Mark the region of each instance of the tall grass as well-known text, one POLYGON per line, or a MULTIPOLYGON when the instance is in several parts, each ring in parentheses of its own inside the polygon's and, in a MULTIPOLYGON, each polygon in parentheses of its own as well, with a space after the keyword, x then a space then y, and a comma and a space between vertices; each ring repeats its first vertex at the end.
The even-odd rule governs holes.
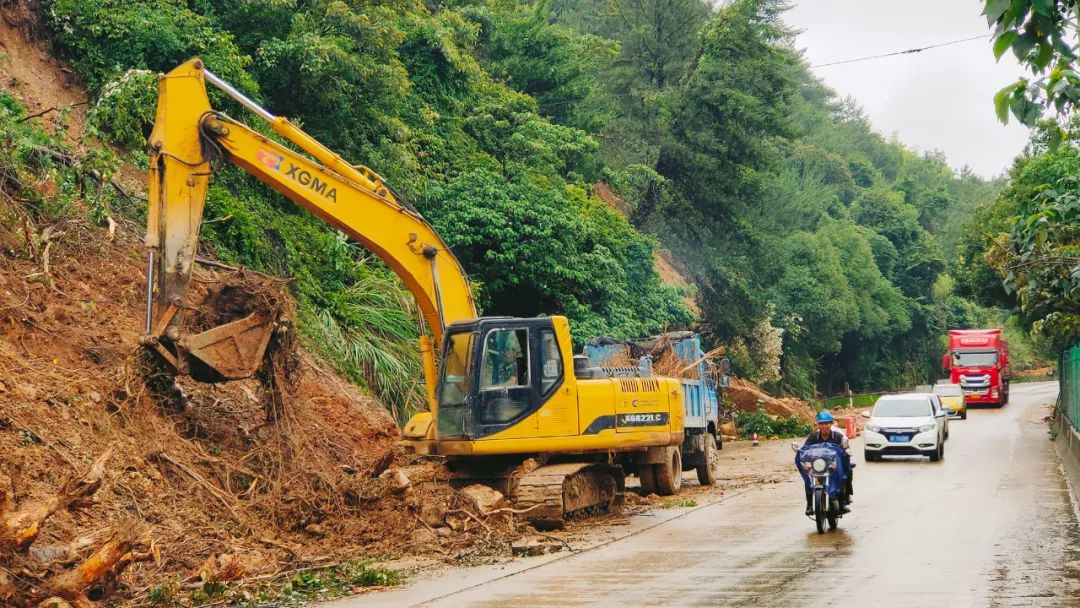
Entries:
POLYGON ((416 303, 411 294, 390 270, 368 259, 360 259, 355 273, 356 281, 336 296, 334 310, 302 304, 300 308, 301 327, 309 347, 335 364, 340 372, 365 387, 388 408, 399 424, 424 407, 424 394, 417 343, 419 332, 416 303))

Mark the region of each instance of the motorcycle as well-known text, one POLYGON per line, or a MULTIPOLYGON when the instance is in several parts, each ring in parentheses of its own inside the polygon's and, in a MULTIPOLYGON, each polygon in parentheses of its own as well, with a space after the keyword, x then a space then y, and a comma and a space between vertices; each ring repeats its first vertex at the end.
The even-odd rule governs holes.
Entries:
POLYGON ((830 530, 836 529, 838 520, 843 516, 843 508, 848 502, 846 482, 848 472, 846 468, 843 448, 834 444, 824 443, 799 448, 795 443, 791 447, 796 451, 795 464, 806 486, 811 492, 813 503, 813 517, 819 534, 824 534, 826 521, 830 530))

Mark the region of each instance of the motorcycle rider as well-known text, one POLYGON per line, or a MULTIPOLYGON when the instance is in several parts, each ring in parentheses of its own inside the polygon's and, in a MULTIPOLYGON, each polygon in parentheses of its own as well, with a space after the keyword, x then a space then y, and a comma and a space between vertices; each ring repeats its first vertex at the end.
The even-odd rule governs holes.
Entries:
MULTIPOLYGON (((847 501, 841 504, 841 512, 847 514, 850 510, 847 505, 851 501, 850 497, 853 493, 853 465, 850 458, 848 438, 844 432, 833 426, 834 418, 828 410, 822 410, 816 416, 817 428, 807 438, 803 447, 825 443, 832 443, 843 448, 842 455, 843 463, 847 474, 846 487, 847 501)), ((806 516, 813 516, 813 503, 811 490, 808 486, 805 490, 806 498, 806 516)))

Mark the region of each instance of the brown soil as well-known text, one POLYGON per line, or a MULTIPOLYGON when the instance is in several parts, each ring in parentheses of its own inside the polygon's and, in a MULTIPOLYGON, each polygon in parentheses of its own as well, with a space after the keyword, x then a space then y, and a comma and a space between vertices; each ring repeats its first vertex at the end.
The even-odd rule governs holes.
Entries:
POLYGON ((0 60, 0 86, 21 98, 30 115, 45 112, 39 120, 53 129, 64 129, 73 141, 77 141, 84 129, 87 97, 85 92, 79 85, 79 79, 71 69, 51 56, 41 42, 44 32, 30 5, 39 3, 27 1, 4 2, 0 8, 0 48, 4 56, 0 60), (67 121, 63 116, 63 111, 67 111, 67 121))
POLYGON ((594 184, 593 191, 595 195, 613 209, 617 211, 624 216, 629 216, 632 211, 631 207, 615 194, 605 182, 598 182, 594 184))
POLYGON ((85 469, 95 457, 113 448, 104 482, 93 506, 75 513, 61 512, 48 520, 35 547, 61 546, 81 534, 122 522, 137 522, 159 546, 161 563, 135 565, 122 578, 128 596, 137 598, 150 584, 191 574, 217 555, 233 556, 247 577, 357 555, 417 553, 453 556, 465 550, 504 551, 493 543, 513 531, 479 535, 459 521, 456 529, 442 517, 421 524, 417 514, 432 510, 444 514, 460 500, 445 482, 404 488, 379 475, 401 457, 393 452, 398 429, 380 405, 297 350, 289 384, 281 386, 256 379, 213 385, 168 376, 149 363, 136 344, 142 323, 141 287, 144 282, 138 237, 122 229, 111 243, 103 230, 73 226, 54 249, 49 282, 41 274, 40 260, 23 254, 0 256, 0 471, 22 471, 16 490, 21 500, 51 495, 72 471, 85 469), (451 527, 446 537, 429 533, 428 527, 451 527), (270 410, 274 391, 284 394, 281 406, 270 410))
POLYGON ((756 411, 759 407, 771 415, 781 417, 797 417, 805 421, 812 422, 816 412, 815 408, 800 399, 793 397, 778 398, 769 395, 752 383, 744 379, 732 378, 727 393, 738 410, 750 412, 756 411))

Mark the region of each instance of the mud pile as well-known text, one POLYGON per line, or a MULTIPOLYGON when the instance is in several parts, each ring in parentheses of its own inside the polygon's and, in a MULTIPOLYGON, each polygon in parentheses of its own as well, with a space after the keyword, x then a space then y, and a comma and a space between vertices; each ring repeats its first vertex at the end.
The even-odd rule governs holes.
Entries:
POLYGON ((793 416, 808 422, 813 422, 816 411, 814 407, 803 401, 794 397, 777 398, 767 394, 759 387, 745 379, 731 378, 729 387, 726 392, 736 408, 741 411, 752 412, 760 408, 767 413, 774 416, 785 418, 793 416))
MULTIPOLYGON (((176 378, 137 345, 142 325, 143 264, 137 229, 122 227, 110 241, 107 231, 71 219, 63 236, 53 242, 49 272, 44 275, 40 258, 10 230, 1 231, 7 244, 0 254, 0 487, 6 491, 0 515, 17 512, 61 491, 66 481, 88 472, 92 462, 107 454, 95 494, 80 504, 58 509, 42 522, 40 535, 17 558, 47 557, 92 533, 98 535, 75 551, 75 564, 116 531, 131 531, 147 552, 152 545, 158 561, 135 562, 110 584, 118 597, 139 600, 157 582, 196 577, 234 580, 365 555, 429 554, 453 559, 469 553, 505 551, 515 524, 485 518, 431 466, 431 472, 406 475, 389 468, 410 462, 394 450, 399 431, 382 406, 322 366, 297 346, 290 331, 274 339, 269 376, 218 384, 204 384, 185 377, 176 378)), ((268 294, 287 304, 285 285, 256 275, 198 270, 186 320, 196 327, 224 319, 199 316, 244 293, 268 294)), ((19 208, 0 202, 0 214, 24 218, 34 233, 43 229, 19 208)), ((101 586, 91 586, 89 598, 108 595, 101 586)), ((15 553, 0 557, 5 566, 14 565, 15 553)))

